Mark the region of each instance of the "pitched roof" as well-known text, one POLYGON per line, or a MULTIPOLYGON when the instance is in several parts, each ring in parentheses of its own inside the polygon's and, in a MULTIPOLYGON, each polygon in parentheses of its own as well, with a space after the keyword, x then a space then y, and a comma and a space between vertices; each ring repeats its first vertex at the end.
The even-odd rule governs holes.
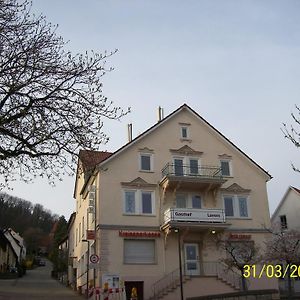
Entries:
POLYGON ((111 156, 114 153, 101 151, 85 150, 80 150, 79 155, 79 157, 82 163, 84 170, 82 171, 86 172, 91 170, 98 164, 102 161, 111 156))
POLYGON ((130 142, 126 144, 113 153, 102 160, 99 164, 103 164, 112 159, 126 149, 137 142, 138 141, 145 136, 149 134, 154 130, 159 127, 173 116, 185 109, 189 111, 202 121, 215 132, 220 135, 223 139, 244 156, 264 173, 266 174, 269 179, 268 180, 272 179, 272 176, 252 159, 232 142, 227 138, 207 121, 202 117, 188 105, 184 103, 184 104, 164 118, 164 119, 155 124, 147 130, 142 133, 135 138, 130 142))
MULTIPOLYGON (((112 155, 113 153, 105 151, 85 150, 80 150, 79 153, 79 161, 81 161, 83 170, 84 174, 85 183, 86 185, 87 181, 91 175, 93 170, 98 164, 112 155)), ((76 176, 74 188, 73 197, 75 198, 77 183, 77 176, 76 176)), ((76 173, 80 172, 79 169, 79 162, 78 164, 76 173)))
POLYGON ((300 194, 300 189, 298 189, 292 186, 289 186, 286 191, 284 195, 280 201, 278 205, 273 213, 271 217, 271 221, 274 221, 276 216, 277 216, 278 211, 279 211, 283 204, 286 200, 287 194, 288 196, 289 191, 293 190, 298 193, 300 194))
POLYGON ((295 187, 291 186, 291 188, 292 188, 297 192, 300 194, 300 189, 299 189, 295 187))

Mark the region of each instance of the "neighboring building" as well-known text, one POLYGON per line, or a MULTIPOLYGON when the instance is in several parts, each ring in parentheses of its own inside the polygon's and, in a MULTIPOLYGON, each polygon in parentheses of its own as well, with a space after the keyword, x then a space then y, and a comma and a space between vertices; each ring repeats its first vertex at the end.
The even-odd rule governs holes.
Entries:
POLYGON ((76 289, 76 268, 73 267, 73 261, 75 260, 76 263, 76 257, 74 257, 74 246, 75 248, 74 239, 74 227, 73 225, 75 220, 76 214, 75 212, 70 215, 67 226, 67 234, 60 242, 58 247, 59 249, 59 257, 67 261, 67 267, 66 271, 59 274, 58 275, 59 280, 67 285, 71 285, 73 289, 76 289))
MULTIPOLYGON (((73 266, 76 271, 77 286, 85 289, 88 280, 90 286, 102 286, 107 281, 111 287, 117 287, 124 282, 128 296, 133 287, 137 288, 138 299, 147 299, 165 289, 164 299, 179 299, 178 277, 179 273, 179 252, 182 263, 182 272, 187 280, 183 286, 185 297, 230 292, 240 288, 240 276, 236 273, 225 272, 224 265, 219 261, 227 255, 218 245, 217 240, 222 237, 237 243, 251 242, 263 247, 263 242, 269 234, 265 227, 270 227, 270 222, 266 183, 272 178, 268 173, 185 103, 175 111, 113 153, 89 151, 81 151, 74 193, 76 201, 76 216, 74 224, 74 258, 73 266), (97 254, 101 260, 97 264, 97 256, 93 256, 95 269, 85 272, 90 254, 97 254), (87 230, 95 230, 97 238, 87 237, 87 230)), ((249 289, 278 289, 277 280, 262 278, 249 280, 249 289)))
POLYGON ((284 230, 288 230, 291 229, 296 230, 300 230, 300 222, 299 218, 300 214, 300 190, 292 186, 289 186, 278 206, 274 212, 271 218, 272 225, 280 228, 284 230))
POLYGON ((24 239, 17 233, 12 229, 10 228, 4 230, 4 234, 9 241, 14 250, 14 251, 17 255, 17 259, 18 263, 21 263, 26 257, 26 248, 24 243, 24 239))
POLYGON ((0 273, 4 273, 9 272, 16 268, 18 260, 18 256, 4 232, 4 230, 0 230, 0 273))
MULTIPOLYGON (((279 230, 284 231, 295 230, 300 231, 300 222, 299 218, 300 214, 300 189, 292 186, 289 186, 287 190, 276 209, 271 217, 271 221, 272 225, 274 231, 279 230)), ((294 292, 300 293, 300 281, 298 276, 295 281, 294 277, 291 281, 294 292)), ((287 278, 283 279, 279 279, 279 286, 281 291, 286 292, 288 289, 288 282, 287 278)))

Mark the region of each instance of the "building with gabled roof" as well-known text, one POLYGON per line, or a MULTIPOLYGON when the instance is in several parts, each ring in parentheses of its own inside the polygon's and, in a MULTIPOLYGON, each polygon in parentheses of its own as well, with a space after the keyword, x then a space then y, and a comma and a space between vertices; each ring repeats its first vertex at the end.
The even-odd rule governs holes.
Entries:
POLYGON ((283 197, 271 217, 271 221, 273 225, 285 230, 289 229, 296 230, 300 230, 300 223, 299 219, 300 211, 300 189, 292 186, 289 186, 283 197))
MULTIPOLYGON (((90 152, 82 151, 79 158, 74 194, 76 201, 76 216, 74 224, 74 256, 73 267, 76 273, 77 286, 85 289, 87 285, 102 287, 106 282, 111 287, 121 287, 124 282, 128 298, 133 287, 137 289, 138 299, 153 299, 158 296, 172 300, 179 299, 180 291, 178 284, 179 278, 188 279, 183 284, 184 297, 188 297, 230 292, 240 289, 240 274, 234 271, 228 271, 220 261, 227 255, 218 245, 217 238, 223 238, 234 243, 253 243, 262 247, 269 232, 265 229, 270 226, 270 222, 266 183, 271 179, 271 175, 190 107, 185 104, 113 153, 91 152, 92 156, 88 158, 90 152), (88 260, 93 256, 93 262, 88 260)), ((249 278, 248 289, 264 289, 277 288, 277 281, 264 278, 259 279, 249 278)))
POLYGON ((15 232, 13 229, 9 228, 3 231, 4 234, 9 241, 14 250, 14 251, 17 255, 17 259, 18 263, 21 263, 26 257, 26 247, 24 241, 24 240, 20 235, 20 234, 15 232))
POLYGON ((14 248, 7 237, 4 230, 0 229, 0 273, 4 273, 9 272, 18 265, 18 256, 14 248))

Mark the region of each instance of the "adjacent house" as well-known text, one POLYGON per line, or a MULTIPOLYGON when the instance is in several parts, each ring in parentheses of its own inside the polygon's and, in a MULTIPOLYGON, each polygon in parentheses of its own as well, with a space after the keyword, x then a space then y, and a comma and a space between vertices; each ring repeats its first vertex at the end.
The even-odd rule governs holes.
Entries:
MULTIPOLYGON (((283 197, 274 212, 271 218, 272 228, 276 231, 280 230, 283 234, 289 231, 300 231, 300 222, 299 218, 300 212, 300 189, 292 186, 289 186, 283 197)), ((300 282, 299 277, 293 277, 291 281, 292 287, 295 292, 300 293, 300 282)), ((280 278, 279 283, 280 290, 283 292, 287 292, 288 288, 288 279, 286 276, 284 279, 280 278)), ((295 263, 298 264, 298 262, 295 263)))
POLYGON ((18 256, 10 242, 4 233, 4 230, 0 230, 0 273, 4 273, 9 272, 16 268, 18 260, 18 256))
POLYGON ((63 265, 67 264, 66 269, 58 273, 58 279, 64 284, 72 286, 72 288, 76 289, 76 269, 73 269, 73 260, 77 257, 74 257, 74 236, 73 225, 75 220, 76 214, 75 212, 70 215, 67 226, 67 233, 65 237, 63 237, 58 246, 58 256, 63 265))
POLYGON ((6 229, 5 229, 3 233, 10 243, 15 252, 17 256, 17 262, 20 263, 26 258, 26 249, 25 245, 24 240, 21 236, 12 229, 10 228, 6 229))
POLYGON ((272 216, 271 219, 272 224, 277 226, 284 230, 292 229, 295 230, 300 230, 300 223, 299 219, 300 211, 300 189, 292 186, 289 186, 287 190, 272 216))
MULTIPOLYGON (((236 243, 251 243, 263 248, 264 242, 269 233, 266 229, 270 226, 270 220, 266 184, 272 176, 260 166, 190 107, 184 104, 165 118, 160 117, 156 124, 113 153, 90 151, 80 151, 74 194, 76 201, 76 217, 73 224, 74 232, 74 251, 72 272, 76 273, 76 283, 79 288, 86 289, 87 285, 103 287, 105 283, 114 288, 125 286, 128 299, 133 289, 136 290, 139 300, 164 295, 163 299, 178 300, 182 291, 185 297, 231 292, 241 289, 239 272, 229 271, 221 260, 228 255, 218 244, 218 240, 223 239, 236 243)), ((259 279, 250 278, 247 284, 249 289, 278 289, 276 280, 263 277, 259 279)))

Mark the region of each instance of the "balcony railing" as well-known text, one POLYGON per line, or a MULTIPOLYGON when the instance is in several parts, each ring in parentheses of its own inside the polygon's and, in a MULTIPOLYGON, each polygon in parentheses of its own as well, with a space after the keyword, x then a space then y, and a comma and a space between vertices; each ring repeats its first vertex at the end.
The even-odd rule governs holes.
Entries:
POLYGON ((225 217, 225 213, 223 209, 203 209, 183 208, 170 208, 165 211, 164 216, 164 224, 165 224, 173 222, 197 222, 202 223, 200 222, 207 223, 224 223, 226 222, 225 217))
POLYGON ((162 175, 163 177, 168 176, 189 177, 203 178, 210 179, 223 179, 223 177, 221 171, 221 167, 213 166, 208 166, 190 165, 186 165, 170 163, 167 163, 165 167, 162 170, 162 175))

